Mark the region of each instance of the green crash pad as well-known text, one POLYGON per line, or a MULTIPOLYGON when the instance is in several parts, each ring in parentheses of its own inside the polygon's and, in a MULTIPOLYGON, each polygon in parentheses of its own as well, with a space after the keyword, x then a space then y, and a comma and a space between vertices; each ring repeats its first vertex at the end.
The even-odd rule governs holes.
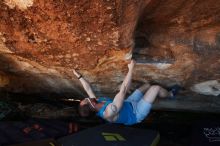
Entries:
POLYGON ((139 129, 116 124, 105 124, 99 126, 80 131, 80 132, 61 138, 57 140, 63 146, 155 146, 158 144, 159 140, 160 137, 158 132, 156 131, 144 129, 139 129))

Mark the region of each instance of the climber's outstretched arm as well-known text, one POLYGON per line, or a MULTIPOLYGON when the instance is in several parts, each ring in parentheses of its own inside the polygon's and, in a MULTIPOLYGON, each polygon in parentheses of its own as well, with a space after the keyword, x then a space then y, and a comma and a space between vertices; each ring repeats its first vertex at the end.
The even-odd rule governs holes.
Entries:
POLYGON ((114 98, 113 102, 109 104, 106 108, 105 113, 106 118, 107 118, 111 119, 111 117, 114 118, 112 117, 116 116, 121 109, 126 95, 127 91, 128 90, 131 83, 132 78, 132 74, 135 63, 135 62, 133 59, 128 65, 129 70, 121 86, 120 90, 116 95, 114 98))
POLYGON ((89 83, 83 78, 81 74, 80 74, 74 69, 73 68, 73 72, 79 80, 83 86, 84 89, 87 93, 90 98, 96 98, 96 97, 89 83))

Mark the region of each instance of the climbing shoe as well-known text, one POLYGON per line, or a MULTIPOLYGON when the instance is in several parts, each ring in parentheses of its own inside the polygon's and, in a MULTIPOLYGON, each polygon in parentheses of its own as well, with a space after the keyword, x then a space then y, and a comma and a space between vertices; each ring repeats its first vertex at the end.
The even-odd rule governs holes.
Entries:
POLYGON ((167 98, 172 99, 176 99, 176 97, 177 93, 183 88, 181 86, 176 84, 176 85, 171 86, 168 90, 169 92, 170 93, 172 94, 167 98))

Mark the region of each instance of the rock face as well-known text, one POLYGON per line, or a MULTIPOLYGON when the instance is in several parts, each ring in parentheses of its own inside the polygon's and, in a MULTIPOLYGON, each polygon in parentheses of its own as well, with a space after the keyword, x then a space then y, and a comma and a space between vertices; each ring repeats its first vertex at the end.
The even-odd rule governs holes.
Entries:
MULTIPOLYGON (((108 0, 94 0, 90 1, 82 0, 31 0, 27 1, 19 0, 4 0, 0 2, 0 88, 5 91, 17 93, 48 93, 69 94, 74 95, 79 98, 85 95, 78 80, 72 74, 71 69, 77 68, 92 85, 97 95, 106 95, 113 96, 117 91, 127 71, 127 61, 132 55, 138 62, 135 68, 133 84, 133 88, 147 81, 152 81, 157 82, 165 86, 169 86, 177 83, 183 86, 188 90, 203 94, 200 90, 192 90, 195 85, 211 80, 215 80, 215 84, 220 78, 220 22, 220 1, 211 0, 207 1, 201 0, 180 0, 176 1, 170 0, 116 0, 112 1, 108 0)), ((220 89, 218 84, 208 86, 218 93, 220 89)))

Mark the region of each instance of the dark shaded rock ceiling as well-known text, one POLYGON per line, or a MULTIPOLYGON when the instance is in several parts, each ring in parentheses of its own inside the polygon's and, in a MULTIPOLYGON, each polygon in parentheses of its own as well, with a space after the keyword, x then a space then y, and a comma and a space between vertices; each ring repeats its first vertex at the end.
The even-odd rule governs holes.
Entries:
POLYGON ((129 0, 125 1, 121 0, 94 0, 90 1, 84 0, 49 0, 45 1, 41 0, 29 0, 25 2, 18 0, 4 0, 0 2, 0 34, 1 38, 0 49, 0 84, 1 90, 16 93, 48 93, 69 94, 76 95, 80 97, 85 96, 85 93, 81 93, 82 89, 80 84, 76 78, 72 75, 71 69, 77 68, 92 85, 97 95, 114 95, 117 91, 127 71, 127 60, 132 54, 138 63, 135 68, 133 84, 133 88, 149 80, 167 86, 178 83, 185 87, 187 91, 193 92, 206 95, 220 95, 220 33, 220 1, 210 0, 206 1, 202 0, 129 0))

